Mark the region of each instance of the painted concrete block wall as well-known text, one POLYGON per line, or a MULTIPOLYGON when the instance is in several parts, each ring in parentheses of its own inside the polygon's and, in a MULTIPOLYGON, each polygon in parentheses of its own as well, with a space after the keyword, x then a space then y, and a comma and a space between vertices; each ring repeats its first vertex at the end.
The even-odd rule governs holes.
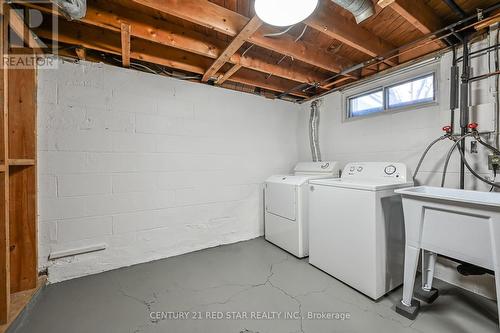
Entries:
POLYGON ((40 70, 38 87, 39 121, 39 269, 48 268, 50 282, 54 282, 134 264, 172 256, 217 245, 255 238, 263 234, 262 183, 271 174, 289 172, 298 159, 297 136, 299 108, 291 103, 273 101, 250 95, 109 66, 84 62, 76 63, 60 61, 58 70, 40 70), (107 243, 105 251, 48 261, 49 253, 90 246, 107 243))
MULTIPOLYGON (((334 93, 323 98, 321 109, 320 142, 323 160, 338 160, 344 165, 349 162, 364 161, 386 161, 407 163, 412 175, 421 155, 429 143, 443 134, 441 128, 450 123, 450 78, 451 54, 446 54, 438 63, 438 105, 365 117, 353 120, 344 120, 343 93, 349 96, 349 91, 334 93)), ((494 280, 491 276, 473 277, 466 278, 456 273, 454 262, 443 262, 438 268, 437 276, 442 279, 465 287, 478 293, 494 298, 495 293, 494 280)), ((444 157, 452 144, 448 141, 440 143, 431 151, 423 164, 416 183, 440 187, 444 157)), ((488 104, 495 103, 495 95, 490 80, 471 85, 471 105, 488 104)), ((309 105, 304 105, 301 117, 302 126, 299 132, 300 160, 311 160, 308 136, 309 105)), ((459 154, 454 153, 449 168, 446 186, 459 188, 459 154)), ((469 160, 474 161, 473 165, 483 176, 492 177, 487 165, 487 151, 479 147, 479 153, 469 160)), ((491 189, 467 173, 466 184, 468 189, 487 190, 491 189)), ((474 75, 488 73, 487 61, 473 59, 474 75)), ((485 42, 475 46, 475 49, 486 46, 485 42)), ((400 75, 395 75, 394 82, 400 80, 400 75)), ((493 137, 487 141, 494 143, 493 137)))

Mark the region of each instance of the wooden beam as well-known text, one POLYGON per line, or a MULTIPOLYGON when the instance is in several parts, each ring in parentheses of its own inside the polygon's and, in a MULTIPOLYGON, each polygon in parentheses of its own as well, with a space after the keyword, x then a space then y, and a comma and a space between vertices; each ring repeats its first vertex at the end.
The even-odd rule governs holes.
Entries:
POLYGON ((248 22, 247 18, 235 12, 215 4, 206 0, 164 0, 160 1, 154 0, 129 0, 140 5, 148 7, 173 16, 178 17, 184 20, 189 21, 227 35, 235 37, 241 31, 248 22))
POLYGON ((384 8, 390 5, 395 1, 397 0, 378 0, 377 5, 381 7, 382 8, 384 8))
MULTIPOLYGON (((177 49, 165 47, 160 45, 139 39, 131 41, 131 59, 134 59, 161 65, 166 67, 203 75, 213 62, 209 58, 186 52, 177 49)), ((121 55, 121 37, 119 33, 107 30, 103 30, 80 24, 76 22, 69 22, 61 20, 59 23, 59 29, 58 40, 63 43, 82 46, 89 49, 95 50, 117 55, 121 55)), ((269 82, 263 83, 258 81, 254 81, 246 76, 234 75, 230 81, 247 84, 279 92, 283 92, 288 90, 295 86, 297 82, 277 78, 270 83, 269 82)), ((50 30, 43 26, 34 30, 39 37, 48 39, 52 38, 50 30)), ((299 92, 295 96, 306 97, 308 95, 299 92)), ((259 73, 265 76, 267 74, 259 73)), ((253 77, 261 77, 254 75, 253 77)))
POLYGON ((125 23, 121 23, 121 44, 122 52, 121 50, 122 58, 122 63, 123 67, 130 67, 130 49, 131 45, 130 34, 131 28, 129 24, 125 23))
MULTIPOLYGON (((289 84, 292 82, 276 77, 272 77, 268 78, 266 74, 246 69, 238 71, 238 73, 232 76, 227 80, 229 81, 246 84, 252 86, 256 86, 254 82, 259 82, 258 87, 273 91, 278 93, 282 93, 287 91, 295 87, 296 83, 289 84)), ((300 91, 297 91, 290 95, 292 95, 304 98, 308 98, 310 96, 300 91)))
POLYGON ((484 20, 475 25, 474 28, 477 32, 478 31, 500 22, 500 13, 496 13, 491 17, 484 20))
POLYGON ((335 86, 335 85, 339 84, 343 82, 354 80, 355 80, 354 78, 350 77, 342 77, 340 78, 335 80, 329 83, 324 85, 324 88, 327 89, 328 89, 335 86))
POLYGON ((251 35, 253 35, 257 29, 259 29, 263 23, 256 14, 245 26, 240 33, 236 36, 222 53, 215 61, 206 72, 203 76, 202 82, 207 82, 213 75, 219 71, 226 62, 235 54, 251 35))
MULTIPOLYGON (((386 54, 395 48, 395 47, 386 41, 367 30, 353 21, 341 15, 336 8, 331 8, 326 5, 317 9, 314 14, 304 21, 309 26, 319 31, 324 33, 333 38, 372 57, 380 56, 386 54)), ((396 61, 388 61, 392 65, 396 65, 396 61)))
MULTIPOLYGON (((161 12, 176 17, 192 22, 233 37, 237 35, 249 21, 248 18, 237 13, 215 4, 206 0, 165 0, 161 1, 151 0, 130 0, 135 3, 161 12)), ((294 37, 288 34, 275 38, 264 37, 267 34, 279 31, 268 26, 264 26, 249 38, 249 42, 281 54, 288 55, 293 58, 317 67, 333 72, 338 73, 344 68, 354 64, 351 60, 340 56, 331 54, 311 43, 302 41, 296 41, 294 37)))
POLYGON ((295 37, 289 34, 285 34, 277 38, 269 38, 264 35, 275 33, 278 31, 277 30, 268 26, 264 26, 249 38, 249 42, 259 46, 290 57, 291 58, 320 68, 332 72, 337 73, 341 72, 344 68, 350 67, 354 62, 344 57, 333 54, 325 49, 319 48, 313 43, 301 40, 297 41, 295 37))
POLYGON ((216 83, 220 85, 221 85, 226 81, 240 69, 241 69, 242 66, 240 65, 234 65, 231 69, 226 72, 222 77, 218 79, 216 83))
POLYGON ((424 1, 404 0, 396 0, 389 4, 389 7, 395 11, 404 18, 417 29, 424 34, 427 34, 439 30, 443 25, 441 19, 437 16, 432 8, 427 5, 424 1))
MULTIPOLYGON (((98 7, 94 4, 87 8, 87 13, 81 22, 108 30, 121 32, 121 23, 125 22, 131 25, 131 36, 139 38, 163 45, 215 59, 219 57, 226 46, 224 42, 215 38, 157 19, 141 13, 134 12, 110 2, 105 8, 98 7)), ((239 54, 235 54, 228 61, 233 64, 238 64, 246 68, 300 82, 320 82, 327 77, 316 72, 311 68, 295 62, 293 66, 286 64, 279 65, 274 62, 270 62, 256 55, 243 57, 239 54)), ((336 58, 330 54, 323 54, 324 65, 335 69, 336 58)), ((34 3, 25 3, 25 5, 49 14, 53 14, 50 8, 34 3)), ((296 44, 306 58, 306 53, 314 48, 310 46, 303 47, 300 42, 296 44)), ((288 39, 287 43, 291 45, 295 44, 293 40, 288 39)), ((311 57, 320 57, 316 51, 311 57)))

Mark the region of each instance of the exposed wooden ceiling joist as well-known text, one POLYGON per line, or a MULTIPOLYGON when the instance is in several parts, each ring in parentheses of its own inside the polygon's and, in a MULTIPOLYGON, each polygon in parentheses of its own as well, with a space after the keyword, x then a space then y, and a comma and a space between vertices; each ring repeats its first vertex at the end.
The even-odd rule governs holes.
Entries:
MULTIPOLYGON (((165 0, 161 1, 149 0, 130 0, 135 3, 206 27, 233 37, 237 35, 249 21, 247 17, 205 0, 165 0)), ((280 38, 269 38, 264 35, 278 31, 268 26, 264 26, 249 38, 249 42, 282 54, 288 55, 293 58, 329 71, 337 73, 347 66, 353 64, 350 60, 328 52, 318 47, 312 43, 301 41, 295 41, 294 37, 287 34, 280 36, 280 38)))
POLYGON ((130 32, 131 28, 129 24, 125 23, 121 23, 121 36, 122 58, 122 63, 124 67, 130 67, 130 32))
POLYGON ((206 72, 203 76, 202 82, 206 82, 216 73, 221 69, 224 64, 230 60, 230 59, 240 48, 247 40, 250 36, 254 34, 260 27, 263 23, 258 16, 254 16, 245 26, 239 34, 234 37, 234 38, 226 48, 214 62, 206 72))
MULTIPOLYGON (((212 63, 212 59, 177 49, 167 47, 136 38, 131 40, 131 47, 130 58, 192 73, 203 75, 212 63)), ((68 44, 81 46, 90 49, 120 56, 122 52, 121 43, 121 34, 113 31, 98 29, 73 22, 67 22, 60 19, 59 26, 58 41, 68 44)), ((231 77, 231 81, 250 85, 274 91, 280 93, 286 91, 295 85, 293 82, 279 78, 273 78, 264 82, 252 81, 252 77, 242 76, 238 74, 231 77)), ((43 26, 35 29, 36 34, 42 38, 51 39, 53 36, 50 30, 43 26)), ((309 96, 298 91, 295 96, 304 98, 309 96)))
POLYGON ((433 11, 424 1, 404 0, 396 0, 391 2, 388 6, 395 11, 404 18, 410 23, 418 30, 424 34, 427 34, 439 30, 443 25, 440 19, 433 11))
POLYGON ((217 80, 217 84, 221 85, 225 82, 233 75, 239 70, 240 70, 242 66, 240 65, 234 65, 231 69, 227 71, 224 75, 217 80))
MULTIPOLYGON (((386 54, 395 48, 394 46, 352 21, 333 10, 328 10, 327 5, 317 9, 315 13, 304 21, 307 25, 317 30, 322 32, 335 39, 372 57, 378 56, 386 54)), ((396 62, 390 60, 389 64, 396 65, 396 62)))
MULTIPOLYGON (((86 17, 79 21, 87 24, 113 31, 121 31, 121 24, 126 23, 131 25, 131 36, 139 38, 163 45, 215 59, 221 55, 225 47, 225 43, 219 40, 168 22, 156 19, 143 13, 134 12, 111 2, 104 8, 98 7, 94 4, 88 7, 86 17)), ((321 82, 325 77, 297 63, 293 66, 279 65, 255 56, 247 56, 243 57, 237 53, 230 58, 229 63, 237 64, 250 69, 300 82, 321 82)), ((31 3, 25 3, 29 7, 37 9, 49 14, 53 14, 50 8, 31 3)))

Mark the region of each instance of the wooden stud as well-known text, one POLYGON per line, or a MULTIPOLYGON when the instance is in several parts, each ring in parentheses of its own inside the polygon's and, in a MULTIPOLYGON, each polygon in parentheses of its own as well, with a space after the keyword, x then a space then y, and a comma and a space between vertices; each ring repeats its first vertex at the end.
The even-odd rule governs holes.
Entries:
POLYGON ((36 139, 36 112, 37 108, 36 97, 37 88, 36 81, 36 68, 30 68, 22 69, 17 68, 9 70, 9 85, 17 89, 9 89, 9 119, 8 123, 9 141, 9 230, 10 272, 11 293, 36 288, 38 273, 37 261, 38 257, 37 238, 37 206, 36 139))
POLYGON ((242 30, 231 42, 228 46, 203 75, 202 82, 207 82, 211 77, 213 75, 219 71, 219 70, 234 55, 246 41, 253 34, 260 28, 263 23, 256 14, 247 24, 242 30))
POLYGON ((2 19, 0 27, 0 52, 2 63, 0 64, 1 68, 1 78, 0 85, 1 89, 0 114, 1 121, 0 125, 2 134, 0 141, 2 156, 0 157, 6 170, 0 175, 0 272, 0 324, 5 324, 8 320, 10 308, 10 265, 9 242, 9 180, 8 157, 8 66, 3 60, 5 56, 8 56, 8 39, 10 8, 4 1, 0 5, 2 19))
POLYGON ((226 72, 223 76, 218 79, 216 83, 220 85, 221 85, 226 81, 240 69, 241 69, 242 66, 240 65, 234 65, 231 69, 226 72))
POLYGON ((130 25, 125 23, 121 23, 121 33, 122 61, 123 67, 130 67, 130 55, 131 41, 130 39, 131 29, 130 25))

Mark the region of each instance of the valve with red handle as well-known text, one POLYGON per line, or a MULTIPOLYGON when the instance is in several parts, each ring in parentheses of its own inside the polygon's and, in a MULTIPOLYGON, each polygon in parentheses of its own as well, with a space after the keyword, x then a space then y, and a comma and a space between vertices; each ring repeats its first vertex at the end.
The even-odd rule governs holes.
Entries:
POLYGON ((442 129, 446 134, 451 135, 452 131, 452 127, 450 126, 444 126, 442 129))
POLYGON ((469 129, 473 131, 477 131, 478 125, 477 123, 473 122, 474 123, 470 123, 468 126, 469 129))

